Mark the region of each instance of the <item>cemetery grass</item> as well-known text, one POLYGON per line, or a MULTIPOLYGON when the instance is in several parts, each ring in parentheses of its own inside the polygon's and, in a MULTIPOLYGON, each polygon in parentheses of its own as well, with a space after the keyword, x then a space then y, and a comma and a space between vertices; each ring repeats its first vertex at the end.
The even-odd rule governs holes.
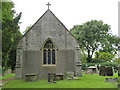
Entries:
POLYGON ((112 77, 117 77, 118 74, 116 73, 115 72, 114 76, 100 76, 97 74, 84 74, 84 72, 81 78, 80 76, 80 80, 68 80, 66 79, 58 81, 55 83, 48 83, 47 79, 45 80, 40 80, 32 82, 26 82, 23 80, 10 80, 7 82, 9 83, 4 86, 2 87, 5 88, 117 88, 116 86, 116 82, 105 82, 105 78, 112 77))
POLYGON ((15 76, 15 74, 13 73, 6 73, 5 75, 0 77, 0 79, 6 79, 10 77, 15 76))

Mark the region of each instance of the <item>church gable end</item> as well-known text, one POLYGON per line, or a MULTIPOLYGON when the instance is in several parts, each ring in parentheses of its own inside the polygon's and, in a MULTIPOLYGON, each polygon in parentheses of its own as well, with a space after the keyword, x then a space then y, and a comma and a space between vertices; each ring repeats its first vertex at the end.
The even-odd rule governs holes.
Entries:
POLYGON ((78 46, 79 44, 78 42, 70 33, 60 20, 48 9, 38 20, 29 30, 23 37, 24 37, 28 40, 26 40, 27 42, 25 43, 29 43, 29 44, 34 46, 34 47, 27 46, 30 48, 36 48, 36 49, 40 48, 41 45, 42 47, 42 42, 43 42, 48 38, 50 37, 57 44, 59 48, 67 48, 63 46, 67 46, 69 48, 73 48, 73 46, 78 46), (37 45, 38 45, 40 46, 35 46, 37 45))
POLYGON ((16 75, 20 75, 18 76, 20 77, 16 76, 16 78, 26 78, 25 77, 26 74, 37 73, 39 79, 42 78, 46 78, 48 74, 48 72, 63 73, 63 74, 68 71, 77 72, 76 69, 76 62, 79 62, 80 58, 79 43, 70 33, 60 20, 48 9, 37 21, 23 36, 19 43, 17 53, 17 63, 16 75))

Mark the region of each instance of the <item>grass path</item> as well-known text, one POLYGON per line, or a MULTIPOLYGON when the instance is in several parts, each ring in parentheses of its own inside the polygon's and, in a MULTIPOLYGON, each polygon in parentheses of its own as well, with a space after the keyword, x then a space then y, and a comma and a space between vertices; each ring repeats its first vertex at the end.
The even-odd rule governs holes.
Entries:
MULTIPOLYGON (((110 77, 112 76, 107 76, 100 76, 97 74, 83 74, 83 76, 79 78, 81 79, 79 80, 66 80, 68 79, 61 80, 56 82, 58 83, 48 83, 47 80, 40 80, 33 82, 27 82, 23 80, 9 80, 8 85, 7 83, 4 87, 3 85, 3 88, 117 88, 116 85, 116 83, 114 82, 105 82, 105 78, 108 77, 110 77)), ((113 77, 117 77, 117 73, 115 74, 114 75, 113 77)))

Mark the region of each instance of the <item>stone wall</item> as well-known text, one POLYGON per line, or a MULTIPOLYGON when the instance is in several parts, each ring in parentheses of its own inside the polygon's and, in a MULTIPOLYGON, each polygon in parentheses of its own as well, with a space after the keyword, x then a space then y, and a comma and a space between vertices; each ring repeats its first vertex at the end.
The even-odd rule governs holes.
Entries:
POLYGON ((24 69, 20 69, 22 70, 22 77, 26 76, 25 75, 25 74, 32 73, 38 73, 39 78, 46 78, 47 73, 50 72, 64 73, 67 71, 74 71, 75 73, 75 65, 76 61, 74 60, 80 60, 79 56, 74 56, 79 54, 75 53, 76 48, 74 48, 79 46, 79 44, 75 39, 67 30, 65 27, 57 18, 50 10, 46 10, 48 11, 39 19, 38 20, 32 27, 23 37, 20 43, 21 43, 22 46, 20 50, 18 48, 17 52, 20 53, 20 52, 23 54, 19 55, 17 53, 17 58, 18 56, 21 62, 22 60, 22 65, 20 66, 24 69), (46 66, 42 66, 42 50, 44 42, 49 38, 52 39, 52 40, 55 45, 57 49, 57 62, 56 66, 52 66, 48 67, 46 66))

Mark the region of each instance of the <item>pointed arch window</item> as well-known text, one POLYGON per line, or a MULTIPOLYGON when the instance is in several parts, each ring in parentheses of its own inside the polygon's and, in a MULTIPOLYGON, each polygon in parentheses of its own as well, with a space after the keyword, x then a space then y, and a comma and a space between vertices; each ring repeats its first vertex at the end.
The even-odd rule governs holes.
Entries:
POLYGON ((56 65, 56 51, 55 46, 51 40, 49 38, 44 45, 43 50, 43 65, 56 65))

